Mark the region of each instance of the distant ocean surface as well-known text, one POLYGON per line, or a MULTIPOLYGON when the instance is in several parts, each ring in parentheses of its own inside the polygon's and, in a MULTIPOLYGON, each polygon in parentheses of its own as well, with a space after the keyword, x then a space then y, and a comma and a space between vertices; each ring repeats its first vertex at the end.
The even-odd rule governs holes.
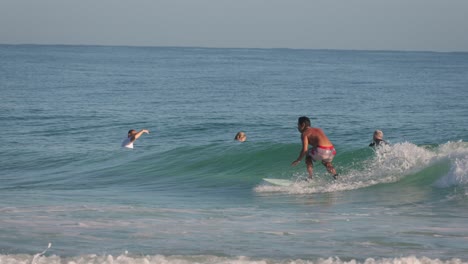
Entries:
POLYGON ((0 263, 301 263, 329 264, 338 263, 468 263, 468 53, 259 49, 81 46, 0 45, 0 120, 1 124, 0 167, 0 263), (314 186, 300 180, 307 175, 304 162, 295 167, 289 166, 297 157, 302 144, 296 126, 298 116, 310 116, 313 126, 323 128, 338 151, 333 164, 341 176, 334 183, 322 165, 316 164, 314 186), (129 128, 151 130, 135 142, 133 151, 119 147, 129 128), (382 130, 390 146, 375 150, 368 146, 376 129, 382 130), (292 187, 275 187, 261 180, 266 177, 297 180, 292 187), (240 143, 233 140, 238 131, 246 131, 248 141, 240 143))

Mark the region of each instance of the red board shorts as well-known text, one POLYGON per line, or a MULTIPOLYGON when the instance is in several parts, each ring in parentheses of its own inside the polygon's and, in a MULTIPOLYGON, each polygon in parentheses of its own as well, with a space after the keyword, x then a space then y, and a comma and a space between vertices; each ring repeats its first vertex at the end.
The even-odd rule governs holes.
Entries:
POLYGON ((336 150, 335 150, 334 146, 330 146, 326 147, 319 146, 317 147, 310 148, 308 153, 310 157, 311 157, 313 161, 318 161, 331 162, 336 154, 336 150))

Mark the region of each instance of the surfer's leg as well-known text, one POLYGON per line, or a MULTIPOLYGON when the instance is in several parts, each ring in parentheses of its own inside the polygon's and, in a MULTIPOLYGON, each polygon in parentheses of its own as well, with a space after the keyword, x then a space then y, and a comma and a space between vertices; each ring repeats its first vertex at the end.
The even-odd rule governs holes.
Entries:
POLYGON ((309 176, 307 177, 310 179, 314 178, 313 177, 313 165, 312 158, 309 156, 307 156, 305 160, 306 161, 306 165, 309 176))
POLYGON ((336 171, 331 162, 322 161, 322 163, 326 168, 328 172, 332 174, 334 179, 336 179, 337 175, 336 171))

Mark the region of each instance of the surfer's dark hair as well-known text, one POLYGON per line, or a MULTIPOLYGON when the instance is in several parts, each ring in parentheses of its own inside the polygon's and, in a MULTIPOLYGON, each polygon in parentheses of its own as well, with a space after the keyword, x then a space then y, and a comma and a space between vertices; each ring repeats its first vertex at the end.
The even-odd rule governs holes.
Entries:
POLYGON ((300 125, 305 124, 306 126, 310 126, 311 124, 310 125, 310 120, 309 118, 305 116, 302 116, 298 118, 298 124, 300 125))

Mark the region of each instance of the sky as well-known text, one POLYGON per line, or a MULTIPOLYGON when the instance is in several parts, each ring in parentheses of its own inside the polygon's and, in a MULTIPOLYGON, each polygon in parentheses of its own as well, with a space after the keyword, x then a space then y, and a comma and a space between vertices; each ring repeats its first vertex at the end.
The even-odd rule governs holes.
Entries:
POLYGON ((0 44, 55 44, 90 45, 160 46, 254 48, 331 49, 361 50, 448 51, 468 51, 468 0, 0 0, 0 44))

